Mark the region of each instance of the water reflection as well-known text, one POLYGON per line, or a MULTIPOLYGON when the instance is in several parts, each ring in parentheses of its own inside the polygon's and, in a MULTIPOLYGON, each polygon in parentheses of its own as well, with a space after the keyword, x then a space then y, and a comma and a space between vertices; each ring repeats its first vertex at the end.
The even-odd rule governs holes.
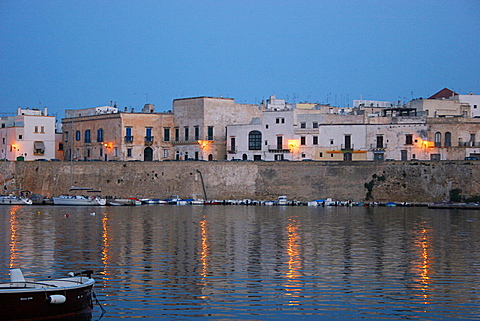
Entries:
POLYGON ((8 278, 8 268, 21 267, 27 276, 56 276, 72 271, 91 269, 96 271, 96 293, 107 309, 106 319, 135 318, 152 318, 182 319, 205 317, 220 319, 253 319, 299 317, 317 319, 323 317, 343 319, 375 318, 479 319, 480 235, 476 232, 480 226, 477 212, 437 211, 424 208, 332 208, 209 206, 202 207, 158 206, 95 208, 49 207, 4 207, 0 208, 1 265, 0 276, 8 278))

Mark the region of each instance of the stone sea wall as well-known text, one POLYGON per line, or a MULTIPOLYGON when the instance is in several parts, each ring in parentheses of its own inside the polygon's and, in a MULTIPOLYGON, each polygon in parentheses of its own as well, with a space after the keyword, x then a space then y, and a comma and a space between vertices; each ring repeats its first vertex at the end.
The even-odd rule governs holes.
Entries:
MULTIPOLYGON (((6 171, 8 180, 6 188, 26 190, 46 196, 51 196, 69 192, 70 185, 98 189, 101 196, 124 197, 168 198, 172 195, 178 195, 183 198, 203 198, 212 199, 250 199, 270 200, 284 194, 291 200, 306 201, 331 197, 333 200, 419 202, 430 202, 448 199, 452 189, 460 189, 465 197, 480 195, 480 161, 452 161, 334 162, 197 162, 193 161, 183 162, 174 161, 170 162, 72 162, 7 162, 6 171)), ((3 181, 4 172, 0 176, 3 181)))

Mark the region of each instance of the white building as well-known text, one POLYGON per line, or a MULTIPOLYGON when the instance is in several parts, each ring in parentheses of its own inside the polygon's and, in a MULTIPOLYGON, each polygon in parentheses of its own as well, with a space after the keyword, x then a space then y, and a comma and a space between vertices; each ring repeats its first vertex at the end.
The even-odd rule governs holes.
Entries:
POLYGON ((458 95, 454 97, 459 100, 462 103, 471 105, 470 106, 470 117, 480 117, 480 95, 475 95, 471 93, 467 95, 458 95))
POLYGON ((25 160, 48 159, 53 159, 57 157, 56 154, 61 147, 60 143, 56 141, 56 125, 54 116, 48 116, 46 107, 42 110, 36 109, 24 109, 18 108, 17 115, 4 117, 0 118, 0 159, 14 160, 21 159, 25 160))

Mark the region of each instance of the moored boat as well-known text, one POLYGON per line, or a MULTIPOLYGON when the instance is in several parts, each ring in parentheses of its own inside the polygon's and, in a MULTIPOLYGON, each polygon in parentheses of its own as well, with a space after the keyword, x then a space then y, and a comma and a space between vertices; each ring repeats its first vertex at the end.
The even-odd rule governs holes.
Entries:
POLYGON ((53 199, 54 206, 55 205, 63 205, 86 206, 95 206, 106 205, 106 200, 102 198, 100 198, 93 196, 87 197, 79 195, 59 195, 61 196, 51 198, 53 199))
POLYGON ((1 195, 0 198, 0 205, 32 205, 32 200, 28 198, 15 196, 13 195, 1 195))
POLYGON ((91 277, 92 271, 85 271, 78 274, 70 273, 70 277, 37 281, 25 280, 20 269, 12 269, 11 272, 10 282, 0 283, 0 320, 40 320, 54 318, 63 318, 91 313, 93 309, 93 288, 95 281, 91 277))
POLYGON ((287 197, 285 196, 279 196, 277 200, 277 205, 284 206, 284 205, 288 205, 287 197))

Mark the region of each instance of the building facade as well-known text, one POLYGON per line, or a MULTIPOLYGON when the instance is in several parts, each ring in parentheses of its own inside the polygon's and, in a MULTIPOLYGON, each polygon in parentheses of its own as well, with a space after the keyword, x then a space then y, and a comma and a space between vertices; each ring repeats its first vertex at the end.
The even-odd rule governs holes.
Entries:
POLYGON ((24 109, 18 108, 16 116, 8 116, 0 118, 0 158, 10 160, 43 160, 54 159, 58 157, 63 147, 61 143, 56 141, 56 125, 54 116, 48 116, 47 107, 42 110, 36 109, 24 109))
POLYGON ((164 136, 165 129, 173 128, 173 113, 154 113, 153 105, 147 104, 140 113, 130 112, 120 112, 116 107, 100 108, 100 112, 88 113, 89 109, 66 113, 67 118, 62 119, 63 129, 63 139, 65 151, 65 160, 127 161, 152 161, 171 160, 173 155, 173 147, 168 136, 164 136))
POLYGON ((193 98, 176 99, 173 101, 174 127, 171 136, 176 160, 224 160, 227 158, 226 147, 226 126, 234 124, 242 124, 249 123, 252 118, 258 117, 262 114, 258 105, 235 103, 234 99, 230 98, 217 97, 195 97, 193 98))

